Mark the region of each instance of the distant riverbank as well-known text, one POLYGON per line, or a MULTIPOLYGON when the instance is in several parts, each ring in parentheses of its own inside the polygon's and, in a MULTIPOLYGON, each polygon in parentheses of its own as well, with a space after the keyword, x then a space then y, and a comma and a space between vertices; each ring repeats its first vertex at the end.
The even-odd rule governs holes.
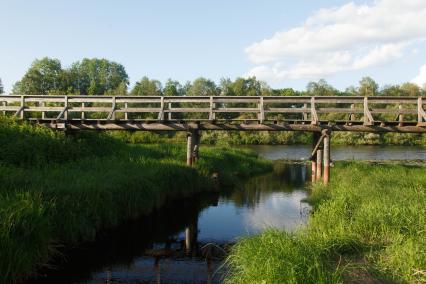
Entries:
MULTIPOLYGON (((201 141, 203 144, 218 145, 291 145, 312 144, 312 134, 305 132, 286 132, 282 131, 276 132, 256 131, 258 132, 248 131, 242 131, 238 132, 228 131, 201 131, 201 141)), ((405 133, 393 133, 381 134, 369 133, 339 132, 335 131, 332 135, 332 144, 337 145, 384 145, 407 146, 426 146, 426 135, 405 133)), ((108 132, 112 136, 118 138, 126 142, 135 144, 142 143, 175 142, 186 143, 186 133, 182 132, 163 132, 159 133, 147 132, 108 132)))
POLYGON ((0 200, 0 283, 9 283, 23 279, 58 253, 60 247, 78 244, 83 241, 93 240, 99 230, 117 225, 127 219, 136 218, 160 206, 167 200, 177 197, 188 196, 200 191, 212 189, 216 181, 223 185, 233 184, 238 179, 270 170, 271 163, 258 158, 254 152, 219 148, 200 149, 200 159, 195 168, 185 166, 186 147, 171 144, 151 145, 127 145, 107 135, 92 133, 83 133, 68 135, 28 124, 16 122, 12 119, 0 117, 0 179, 1 183, 0 200), (219 177, 218 182, 211 178, 213 174, 219 177))

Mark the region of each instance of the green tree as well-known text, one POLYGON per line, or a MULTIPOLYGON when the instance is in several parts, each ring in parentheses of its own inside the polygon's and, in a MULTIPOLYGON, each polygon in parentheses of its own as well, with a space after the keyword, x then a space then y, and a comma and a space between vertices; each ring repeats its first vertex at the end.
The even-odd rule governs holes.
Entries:
POLYGON ((326 80, 322 79, 321 79, 317 82, 312 82, 314 81, 309 82, 306 89, 307 89, 307 93, 311 96, 334 96, 339 94, 339 93, 335 88, 328 84, 326 80))
POLYGON ((3 94, 4 93, 4 89, 1 78, 0 79, 0 94, 3 94))
POLYGON ((65 74, 61 67, 61 62, 57 59, 53 59, 46 57, 39 60, 39 59, 34 60, 30 67, 25 74, 21 80, 15 84, 14 88, 14 92, 29 95, 45 95, 55 93, 59 93, 65 90, 67 84, 65 74))
POLYGON ((217 96, 220 94, 220 90, 213 81, 202 77, 196 79, 193 83, 189 85, 187 91, 186 90, 186 95, 191 96, 217 96))
POLYGON ((233 82, 232 87, 235 96, 261 96, 262 94, 262 89, 263 87, 260 81, 259 81, 254 77, 250 77, 246 79, 244 78, 238 78, 233 82))
POLYGON ((358 96, 359 94, 357 89, 353 86, 350 86, 345 89, 345 94, 351 96, 358 96))
POLYGON ((378 94, 379 92, 379 85, 370 77, 363 77, 359 82, 359 86, 358 91, 361 96, 374 96, 378 94))
POLYGON ((398 85, 385 85, 381 91, 380 90, 380 95, 385 96, 399 96, 403 95, 402 92, 402 91, 398 85))
POLYGON ((88 59, 86 58, 81 61, 75 62, 67 72, 67 76, 69 81, 69 89, 82 95, 103 95, 120 88, 122 90, 125 85, 126 91, 129 83, 128 76, 123 65, 115 62, 104 59, 96 59, 98 58, 88 59))
POLYGON ((171 79, 168 79, 165 85, 163 90, 163 94, 166 96, 179 96, 183 94, 183 89, 180 83, 171 79))
POLYGON ((141 80, 137 82, 131 92, 132 97, 133 96, 161 96, 162 94, 162 87, 161 83, 157 80, 150 80, 148 77, 144 76, 141 80))
POLYGON ((420 87, 416 84, 407 82, 407 83, 402 84, 400 87, 400 89, 402 93, 402 95, 407 96, 419 96, 421 95, 421 91, 420 87))
POLYGON ((221 78, 219 87, 221 91, 221 93, 219 94, 226 96, 235 96, 235 94, 233 88, 233 82, 228 78, 221 78))

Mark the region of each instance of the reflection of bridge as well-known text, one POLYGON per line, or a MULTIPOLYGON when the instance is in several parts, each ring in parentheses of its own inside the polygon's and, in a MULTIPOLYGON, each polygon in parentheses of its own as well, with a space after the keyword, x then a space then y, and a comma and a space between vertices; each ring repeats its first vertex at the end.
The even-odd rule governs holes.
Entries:
POLYGON ((319 180, 324 172, 324 181, 328 183, 330 138, 333 131, 376 132, 426 133, 426 113, 424 109, 426 102, 422 97, 354 97, 347 96, 325 97, 287 97, 283 96, 253 97, 234 97, 228 96, 206 97, 142 97, 122 96, 118 97, 96 96, 25 96, 5 95, 0 97, 0 111, 24 120, 28 120, 54 129, 71 130, 132 130, 155 131, 188 131, 188 147, 187 162, 190 166, 198 157, 199 132, 203 130, 274 131, 308 131, 314 133, 314 150, 312 154, 313 166, 313 180, 319 180))

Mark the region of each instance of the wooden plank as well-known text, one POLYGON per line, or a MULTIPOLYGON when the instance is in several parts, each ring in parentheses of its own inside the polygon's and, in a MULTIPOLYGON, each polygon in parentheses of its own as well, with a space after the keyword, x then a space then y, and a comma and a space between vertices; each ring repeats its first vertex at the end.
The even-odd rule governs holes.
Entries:
POLYGON ((253 113, 257 113, 259 112, 259 108, 225 108, 221 107, 223 108, 217 108, 212 112, 219 113, 233 113, 231 112, 240 113, 245 113, 249 112, 253 113))
POLYGON ((268 108, 264 110, 267 113, 311 113, 311 110, 308 108, 268 108))

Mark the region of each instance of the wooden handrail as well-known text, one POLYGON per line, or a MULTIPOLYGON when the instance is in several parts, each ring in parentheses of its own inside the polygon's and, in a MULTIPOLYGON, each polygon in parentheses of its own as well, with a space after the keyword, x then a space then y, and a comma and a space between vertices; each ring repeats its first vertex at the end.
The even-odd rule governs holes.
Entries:
POLYGON ((0 111, 6 114, 11 114, 21 119, 31 119, 31 115, 26 116, 25 113, 31 113, 40 114, 41 119, 48 120, 88 120, 91 113, 102 113, 96 119, 100 121, 131 120, 129 114, 142 120, 141 116, 151 113, 150 120, 155 117, 157 121, 172 120, 172 114, 177 114, 175 120, 185 121, 181 114, 192 113, 191 120, 206 120, 210 121, 223 120, 238 120, 239 118, 230 119, 228 113, 243 114, 249 119, 257 119, 257 122, 286 120, 299 121, 310 121, 313 126, 325 120, 336 120, 326 115, 349 115, 348 121, 356 123, 355 114, 362 114, 362 118, 358 121, 367 126, 385 122, 414 123, 423 126, 426 121, 426 113, 424 109, 426 102, 423 97, 383 97, 335 96, 323 97, 291 96, 191 96, 82 96, 49 96, 1 95, 0 100, 0 111), (74 113, 81 113, 78 117, 71 116, 74 113), (274 116, 281 114, 280 119, 274 116), (118 116, 121 112, 125 115, 118 116))

